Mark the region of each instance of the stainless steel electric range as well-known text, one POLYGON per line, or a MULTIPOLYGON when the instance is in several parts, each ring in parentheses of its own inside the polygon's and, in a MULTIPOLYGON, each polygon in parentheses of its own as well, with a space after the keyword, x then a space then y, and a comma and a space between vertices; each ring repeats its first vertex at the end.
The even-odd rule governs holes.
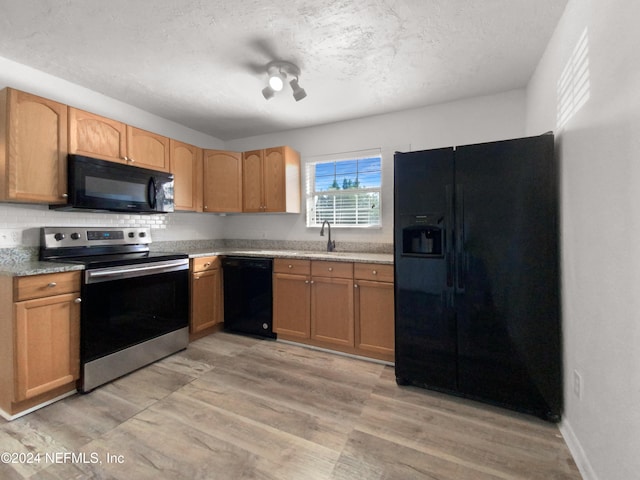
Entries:
POLYGON ((188 283, 188 255, 180 253, 150 253, 151 236, 149 228, 87 227, 43 227, 41 231, 40 259, 69 263, 80 263, 85 266, 81 295, 81 377, 78 390, 87 392, 103 384, 187 347, 188 341, 189 302, 188 283))

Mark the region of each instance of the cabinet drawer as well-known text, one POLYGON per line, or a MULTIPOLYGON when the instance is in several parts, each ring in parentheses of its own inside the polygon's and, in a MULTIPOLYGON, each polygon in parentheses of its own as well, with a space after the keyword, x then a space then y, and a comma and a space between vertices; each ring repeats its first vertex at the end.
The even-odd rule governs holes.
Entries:
POLYGON ((394 282, 394 272, 393 265, 361 263, 356 263, 354 266, 354 276, 356 279, 376 281, 387 282, 394 282))
POLYGON ((344 278, 353 279, 353 263, 343 262, 319 261, 312 261, 311 272, 312 276, 316 276, 336 278, 344 278))
POLYGON ((220 268, 220 260, 218 256, 212 256, 210 257, 200 257, 192 259, 192 272, 200 272, 220 268))
POLYGON ((15 277, 15 287, 14 291, 15 301, 21 301, 36 298, 45 297, 74 292, 79 292, 81 287, 81 271, 71 272, 39 275, 20 277, 15 277))
POLYGON ((308 260, 289 259, 283 258, 275 258, 274 261, 274 273, 286 273, 302 275, 309 275, 311 271, 310 263, 312 263, 308 260))

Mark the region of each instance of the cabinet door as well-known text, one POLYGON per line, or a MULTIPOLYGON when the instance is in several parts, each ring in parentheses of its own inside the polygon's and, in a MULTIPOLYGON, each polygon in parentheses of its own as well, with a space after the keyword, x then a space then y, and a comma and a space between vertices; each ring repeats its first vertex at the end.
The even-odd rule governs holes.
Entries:
POLYGON ((286 212, 286 195, 285 158, 285 154, 283 146, 276 148, 270 148, 265 151, 263 163, 263 210, 270 212, 286 212))
POLYGON ((204 150, 204 175, 203 196, 204 200, 203 211, 208 212, 242 212, 242 153, 213 150, 204 150))
POLYGON ((171 139, 170 142, 170 170, 174 175, 174 201, 176 210, 191 211, 202 211, 202 149, 171 139))
POLYGON ((354 346, 354 308, 353 279, 312 277, 311 302, 311 337, 315 340, 345 346, 354 346))
POLYGON ((169 165, 170 151, 169 138, 157 134, 133 127, 127 125, 127 155, 131 164, 138 167, 153 169, 163 171, 169 171, 169 165))
POLYGON ((65 203, 66 193, 67 121, 67 106, 38 96, 7 88, 0 93, 0 106, 2 110, 0 117, 0 171, 3 177, 0 181, 0 198, 9 201, 40 203, 65 203))
POLYGON ((242 172, 243 178, 243 212, 260 212, 264 211, 263 188, 263 150, 243 152, 243 168, 242 172))
POLYGON ((273 331, 281 335, 306 339, 310 338, 310 282, 308 276, 294 275, 279 273, 273 275, 273 331))
POLYGON ((191 305, 191 318, 190 329, 191 333, 196 333, 210 327, 214 326, 222 321, 221 308, 221 281, 220 268, 192 274, 191 305))
POLYGON ((79 379, 79 334, 80 304, 75 302, 79 297, 79 292, 48 297, 15 303, 15 314, 16 380, 15 401, 21 401, 44 393, 79 379))
POLYGON ((124 158, 126 154, 126 124, 117 121, 70 107, 69 112, 69 153, 83 155, 110 161, 121 163, 125 162, 124 158))
POLYGON ((392 357, 394 353, 394 290, 393 283, 358 280, 354 290, 356 295, 355 300, 356 348, 387 355, 392 357))

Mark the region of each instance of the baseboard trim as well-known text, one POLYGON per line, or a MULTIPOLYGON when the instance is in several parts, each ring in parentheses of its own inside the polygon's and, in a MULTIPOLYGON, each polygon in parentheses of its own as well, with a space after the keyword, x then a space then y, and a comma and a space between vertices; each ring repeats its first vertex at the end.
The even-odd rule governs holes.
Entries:
POLYGON ((590 463, 580 442, 569 423, 565 418, 559 423, 559 429, 569 449, 584 480, 598 480, 598 478, 590 463))
POLYGON ((13 415, 10 414, 1 409, 0 410, 0 417, 1 417, 8 421, 12 421, 23 416, 63 399, 76 394, 77 393, 76 389, 54 398, 41 403, 25 410, 19 412, 13 415))
POLYGON ((296 342, 295 341, 278 338, 276 341, 282 343, 306 348, 347 357, 379 364, 390 366, 396 365, 392 362, 387 361, 370 357, 363 356, 340 351, 326 348, 304 343, 296 342))

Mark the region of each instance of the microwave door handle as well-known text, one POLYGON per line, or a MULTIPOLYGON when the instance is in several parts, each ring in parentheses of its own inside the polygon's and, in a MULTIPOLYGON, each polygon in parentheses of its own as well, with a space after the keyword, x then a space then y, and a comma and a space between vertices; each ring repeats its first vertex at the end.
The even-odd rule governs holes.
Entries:
POLYGON ((156 196, 157 196, 155 180, 154 177, 150 177, 148 185, 148 202, 152 210, 156 208, 156 196))

